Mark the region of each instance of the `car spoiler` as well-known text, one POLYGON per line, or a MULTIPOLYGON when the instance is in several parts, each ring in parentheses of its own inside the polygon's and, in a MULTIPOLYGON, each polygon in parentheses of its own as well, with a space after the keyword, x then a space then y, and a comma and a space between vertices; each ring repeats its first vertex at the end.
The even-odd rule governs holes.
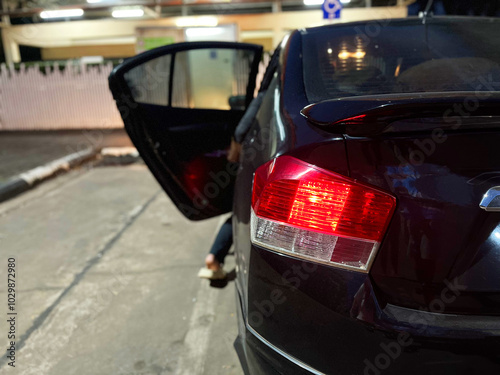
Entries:
MULTIPOLYGON (((396 94, 350 97, 324 101, 309 105, 301 110, 301 115, 305 117, 309 123, 330 132, 338 133, 354 136, 373 136, 389 131, 398 133, 398 127, 393 126, 395 122, 402 120, 419 119, 434 119, 432 126, 436 127, 436 118, 441 127, 448 125, 455 130, 457 124, 463 119, 470 124, 479 117, 492 119, 496 125, 500 125, 500 118, 494 118, 500 115, 500 91, 484 91, 482 92, 453 92, 396 94)), ((410 127, 407 122, 399 131, 416 131, 429 129, 429 125, 421 121, 413 121, 410 127)), ((493 125, 490 120, 487 126, 493 125)))

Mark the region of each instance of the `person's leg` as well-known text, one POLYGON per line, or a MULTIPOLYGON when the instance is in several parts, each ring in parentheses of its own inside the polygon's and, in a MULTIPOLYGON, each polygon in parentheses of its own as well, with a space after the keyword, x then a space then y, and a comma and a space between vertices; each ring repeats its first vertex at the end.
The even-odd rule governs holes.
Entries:
POLYGON ((220 264, 224 263, 224 260, 231 247, 233 242, 232 221, 232 217, 231 215, 221 227, 214 242, 210 251, 206 258, 206 264, 208 269, 217 270, 221 268, 220 264))

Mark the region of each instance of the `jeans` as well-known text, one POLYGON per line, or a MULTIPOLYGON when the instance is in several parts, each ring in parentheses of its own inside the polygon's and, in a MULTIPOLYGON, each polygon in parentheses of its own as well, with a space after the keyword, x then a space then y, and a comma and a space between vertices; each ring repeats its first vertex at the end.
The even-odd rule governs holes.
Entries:
POLYGON ((232 217, 231 215, 221 227, 209 253, 214 255, 216 260, 220 263, 224 263, 224 260, 230 249, 232 245, 233 241, 232 221, 232 217))

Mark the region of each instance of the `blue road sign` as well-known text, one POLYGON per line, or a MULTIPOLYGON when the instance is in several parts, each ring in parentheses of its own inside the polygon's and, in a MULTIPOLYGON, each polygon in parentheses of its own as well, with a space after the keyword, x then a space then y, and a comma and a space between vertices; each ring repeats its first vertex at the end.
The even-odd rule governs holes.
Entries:
POLYGON ((326 19, 336 19, 340 18, 341 11, 342 7, 340 0, 325 0, 322 7, 323 11, 323 18, 326 19))

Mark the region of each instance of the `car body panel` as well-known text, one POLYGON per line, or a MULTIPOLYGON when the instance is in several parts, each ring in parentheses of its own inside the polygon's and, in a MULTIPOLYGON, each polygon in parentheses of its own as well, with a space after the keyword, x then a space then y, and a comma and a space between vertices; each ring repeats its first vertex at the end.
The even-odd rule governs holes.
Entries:
POLYGON ((445 305, 444 311, 452 313, 500 314, 500 277, 498 273, 498 216, 479 209, 479 203, 484 193, 496 184, 495 180, 483 181, 475 179, 485 173, 500 171, 500 149, 496 146, 500 140, 499 131, 464 132, 444 132, 436 144, 429 133, 406 135, 402 137, 379 137, 375 139, 347 139, 346 143, 350 156, 351 176, 393 192, 398 198, 398 208, 370 273, 386 296, 397 294, 395 299, 389 298, 389 302, 412 308, 427 308, 446 286, 445 282, 455 281, 462 286, 461 295, 452 302, 445 305), (417 146, 425 144, 428 155, 417 146), (366 162, 375 158, 379 161, 376 165, 366 162), (423 158, 415 163, 416 155, 423 158), (390 289, 391 293, 384 292, 390 289))

